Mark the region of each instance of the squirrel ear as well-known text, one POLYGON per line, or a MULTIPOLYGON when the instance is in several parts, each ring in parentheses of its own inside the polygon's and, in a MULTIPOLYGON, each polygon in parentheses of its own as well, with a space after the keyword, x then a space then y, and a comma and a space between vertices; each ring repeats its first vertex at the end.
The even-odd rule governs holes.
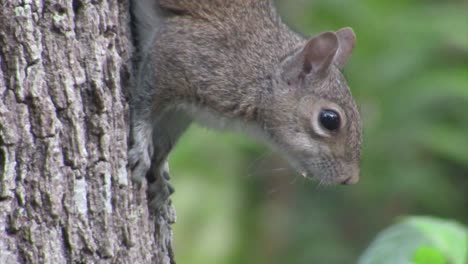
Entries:
POLYGON ((289 81, 293 81, 302 78, 311 73, 321 74, 327 71, 333 61, 339 47, 338 38, 334 32, 324 32, 310 39, 301 50, 286 59, 282 63, 282 79, 289 81))
POLYGON ((334 59, 334 63, 338 68, 342 69, 346 63, 352 52, 355 44, 355 35, 351 27, 347 27, 339 30, 336 33, 339 43, 339 48, 334 59))
POLYGON ((302 55, 304 59, 303 70, 305 74, 312 72, 319 73, 323 72, 328 69, 339 47, 339 42, 337 36, 334 32, 325 32, 316 36, 309 40, 302 51, 302 55))

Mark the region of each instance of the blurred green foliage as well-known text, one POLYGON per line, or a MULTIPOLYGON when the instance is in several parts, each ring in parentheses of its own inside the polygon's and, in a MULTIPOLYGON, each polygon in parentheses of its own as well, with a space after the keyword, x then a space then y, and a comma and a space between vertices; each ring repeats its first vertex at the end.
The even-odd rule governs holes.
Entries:
MULTIPOLYGON (((364 139, 361 183, 350 187, 317 187, 316 183, 305 180, 289 169, 287 164, 264 147, 241 135, 215 133, 195 126, 184 136, 171 157, 171 167, 176 193, 172 196, 179 218, 174 228, 177 263, 201 264, 276 263, 300 264, 321 263, 333 264, 355 263, 380 230, 393 223, 398 216, 412 214, 429 215, 468 223, 468 2, 463 0, 378 1, 374 0, 353 1, 335 0, 282 0, 277 2, 285 21, 294 28, 308 36, 324 31, 351 25, 357 36, 356 48, 345 70, 346 77, 363 115, 364 123, 364 139)), ((430 254, 430 247, 415 255, 420 259, 430 254)))

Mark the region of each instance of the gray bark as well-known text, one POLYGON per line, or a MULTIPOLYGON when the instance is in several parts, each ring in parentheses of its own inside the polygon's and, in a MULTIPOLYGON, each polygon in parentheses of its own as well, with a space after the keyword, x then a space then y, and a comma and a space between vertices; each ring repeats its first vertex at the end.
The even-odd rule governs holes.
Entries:
POLYGON ((0 263, 173 263, 171 225, 175 214, 169 204, 160 215, 149 214, 147 205, 145 187, 132 186, 127 165, 128 107, 126 97, 131 77, 131 45, 128 1, 104 0, 0 0, 0 263))

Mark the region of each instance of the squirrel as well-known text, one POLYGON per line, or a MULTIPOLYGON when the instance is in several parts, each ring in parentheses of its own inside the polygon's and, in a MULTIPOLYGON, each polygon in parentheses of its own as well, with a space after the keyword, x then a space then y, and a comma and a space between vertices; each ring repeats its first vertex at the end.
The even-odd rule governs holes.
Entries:
POLYGON ((131 147, 129 151, 129 164, 134 180, 140 182, 147 178, 150 207, 159 208, 174 191, 169 182, 168 154, 193 120, 211 128, 244 131, 263 142, 282 155, 303 176, 317 179, 323 184, 355 184, 359 178, 361 149, 361 119, 354 100, 341 71, 351 54, 355 44, 355 34, 351 28, 343 28, 335 32, 324 32, 308 39, 293 31, 283 23, 271 0, 133 0, 132 5, 136 34, 137 48, 139 53, 135 85, 131 92, 131 147))

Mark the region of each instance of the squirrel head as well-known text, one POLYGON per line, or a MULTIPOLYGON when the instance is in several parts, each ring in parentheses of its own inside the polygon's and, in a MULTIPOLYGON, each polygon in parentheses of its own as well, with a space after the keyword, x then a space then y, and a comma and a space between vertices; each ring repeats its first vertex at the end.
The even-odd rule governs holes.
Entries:
POLYGON ((352 184, 357 182, 359 178, 361 146, 361 123, 360 116, 353 98, 341 71, 354 48, 355 36, 351 28, 344 28, 336 32, 326 32, 315 36, 283 58, 277 68, 274 76, 268 105, 264 106, 266 118, 264 128, 275 146, 283 152, 293 166, 304 175, 314 177, 324 184, 331 184, 335 183, 352 184))

